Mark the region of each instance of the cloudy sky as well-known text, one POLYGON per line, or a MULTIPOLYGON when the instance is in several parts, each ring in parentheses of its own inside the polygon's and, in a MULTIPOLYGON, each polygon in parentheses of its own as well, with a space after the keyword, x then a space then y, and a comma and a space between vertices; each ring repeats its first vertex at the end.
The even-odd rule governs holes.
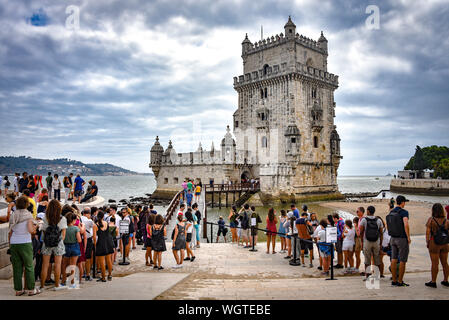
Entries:
POLYGON ((208 150, 213 140, 216 146, 225 133, 226 124, 232 125, 232 115, 237 106, 237 95, 232 86, 234 77, 242 74, 241 42, 247 32, 251 41, 259 40, 261 24, 266 37, 280 33, 290 14, 299 33, 317 40, 322 29, 329 42, 328 71, 339 76, 340 87, 335 92, 337 128, 340 134, 343 159, 339 175, 360 175, 393 173, 402 167, 413 153, 416 145, 449 145, 449 1, 282 1, 198 0, 144 1, 128 0, 14 1, 0 0, 0 155, 23 155, 46 158, 66 157, 87 162, 107 162, 141 172, 148 172, 149 150, 158 134, 165 148, 171 137, 177 152, 196 150, 199 140, 208 150), (366 8, 372 4, 380 8, 380 29, 368 28, 366 8), (79 29, 71 29, 71 11, 65 12, 69 4, 79 7, 79 29))

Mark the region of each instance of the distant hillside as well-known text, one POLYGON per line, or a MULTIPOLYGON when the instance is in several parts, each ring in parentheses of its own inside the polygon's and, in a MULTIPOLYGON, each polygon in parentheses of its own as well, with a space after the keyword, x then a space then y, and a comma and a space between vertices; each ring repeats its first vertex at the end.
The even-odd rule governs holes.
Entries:
POLYGON ((25 171, 32 174, 47 175, 48 172, 57 173, 61 175, 70 173, 71 172, 75 174, 78 173, 86 175, 133 175, 138 173, 120 167, 105 163, 97 164, 86 164, 82 162, 68 159, 66 158, 49 160, 51 159, 37 159, 23 156, 17 157, 10 157, 2 156, 0 159, 0 174, 11 174, 17 172, 21 173, 25 171))

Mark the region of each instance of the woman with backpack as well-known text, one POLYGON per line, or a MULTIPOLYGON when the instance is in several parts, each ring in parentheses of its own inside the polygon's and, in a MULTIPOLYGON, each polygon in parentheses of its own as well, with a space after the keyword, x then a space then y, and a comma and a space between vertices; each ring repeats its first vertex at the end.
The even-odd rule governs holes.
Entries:
POLYGON ((184 260, 184 251, 186 247, 186 239, 185 235, 186 231, 185 228, 185 224, 181 215, 178 215, 177 218, 178 221, 173 232, 174 232, 173 239, 173 244, 172 246, 173 254, 177 264, 172 268, 182 268, 183 266, 182 264, 184 260), (179 253, 180 255, 177 254, 179 253))
POLYGON ((153 226, 149 230, 149 236, 151 240, 151 247, 154 253, 153 256, 154 265, 153 269, 157 269, 160 270, 165 269, 161 266, 162 258, 162 252, 166 251, 165 239, 166 235, 166 229, 163 216, 157 213, 153 226))
POLYGON ((443 207, 440 203, 435 203, 432 207, 432 215, 428 220, 426 224, 426 241, 430 256, 431 262, 431 281, 424 284, 429 287, 437 288, 436 281, 439 269, 440 260, 443 268, 443 274, 444 280, 440 283, 444 286, 449 287, 448 277, 449 273, 448 257, 449 247, 448 241, 449 241, 448 233, 449 227, 449 221, 446 219, 443 207))
POLYGON ((109 230, 109 226, 107 222, 103 220, 104 216, 104 211, 99 211, 97 215, 97 221, 94 225, 93 232, 93 240, 95 248, 95 252, 96 258, 101 270, 101 278, 96 281, 99 282, 106 282, 106 268, 105 264, 107 264, 108 270, 108 275, 107 280, 110 281, 112 280, 112 261, 111 256, 114 252, 112 236, 109 230))
POLYGON ((62 257, 65 253, 65 249, 64 240, 67 227, 67 221, 65 217, 61 215, 62 208, 58 200, 53 199, 48 204, 42 226, 42 231, 44 232, 42 248, 41 251, 43 256, 42 259, 41 284, 41 288, 45 288, 44 287, 51 255, 54 255, 54 279, 55 285, 54 289, 55 291, 67 288, 60 284, 61 267, 62 257))

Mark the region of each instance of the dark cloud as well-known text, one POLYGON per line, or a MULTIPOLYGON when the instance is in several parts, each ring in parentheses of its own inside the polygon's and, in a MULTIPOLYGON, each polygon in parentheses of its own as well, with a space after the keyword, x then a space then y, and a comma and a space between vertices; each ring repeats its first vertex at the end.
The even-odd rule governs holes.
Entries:
POLYGON ((336 122, 342 141, 343 159, 339 174, 384 174, 399 169, 413 152, 415 145, 447 144, 449 140, 448 121, 449 63, 448 8, 444 1, 425 2, 317 1, 139 1, 73 0, 70 4, 80 6, 80 31, 65 29, 67 3, 51 1, 0 1, 0 44, 0 116, 2 120, 1 153, 44 157, 67 157, 87 161, 109 162, 140 171, 147 171, 148 153, 155 136, 159 135, 164 146, 173 137, 176 151, 189 151, 197 146, 200 139, 206 149, 214 139, 216 147, 237 105, 237 96, 232 87, 232 77, 241 73, 240 43, 247 31, 253 41, 257 40, 263 24, 266 36, 282 32, 288 15, 292 16, 298 31, 308 37, 317 38, 323 29, 329 41, 329 72, 340 74, 340 86, 334 95, 338 107, 336 122), (366 30, 366 7, 372 4, 380 7, 380 30, 366 30), (32 16, 37 23, 46 25, 33 26, 32 16))

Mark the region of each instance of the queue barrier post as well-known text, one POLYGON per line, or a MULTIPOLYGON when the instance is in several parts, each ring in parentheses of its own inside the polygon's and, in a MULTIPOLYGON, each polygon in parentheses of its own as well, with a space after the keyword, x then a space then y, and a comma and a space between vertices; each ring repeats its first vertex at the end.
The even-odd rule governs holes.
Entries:
MULTIPOLYGON (((118 265, 128 265, 131 263, 127 261, 126 260, 126 256, 125 258, 126 252, 124 238, 126 236, 128 236, 128 234, 122 234, 122 238, 121 236, 122 242, 122 247, 123 251, 122 253, 123 261, 118 263, 120 264, 118 265)), ((130 240, 131 239, 127 240, 130 241, 130 240)))
POLYGON ((297 249, 296 251, 297 236, 298 238, 297 234, 293 234, 294 244, 294 246, 293 259, 289 261, 289 264, 293 266, 297 266, 301 265, 300 260, 301 259, 297 258, 296 253, 297 249))
POLYGON ((331 257, 330 274, 330 278, 325 279, 328 280, 338 280, 334 278, 334 267, 333 263, 334 255, 334 245, 332 242, 330 246, 331 248, 331 257))
POLYGON ((253 252, 257 252, 259 250, 255 249, 255 237, 254 233, 255 235, 254 228, 255 230, 254 226, 251 226, 252 242, 252 247, 249 251, 253 252))
POLYGON ((210 229, 210 233, 211 241, 209 242, 213 243, 213 225, 214 224, 210 223, 211 228, 210 229))

